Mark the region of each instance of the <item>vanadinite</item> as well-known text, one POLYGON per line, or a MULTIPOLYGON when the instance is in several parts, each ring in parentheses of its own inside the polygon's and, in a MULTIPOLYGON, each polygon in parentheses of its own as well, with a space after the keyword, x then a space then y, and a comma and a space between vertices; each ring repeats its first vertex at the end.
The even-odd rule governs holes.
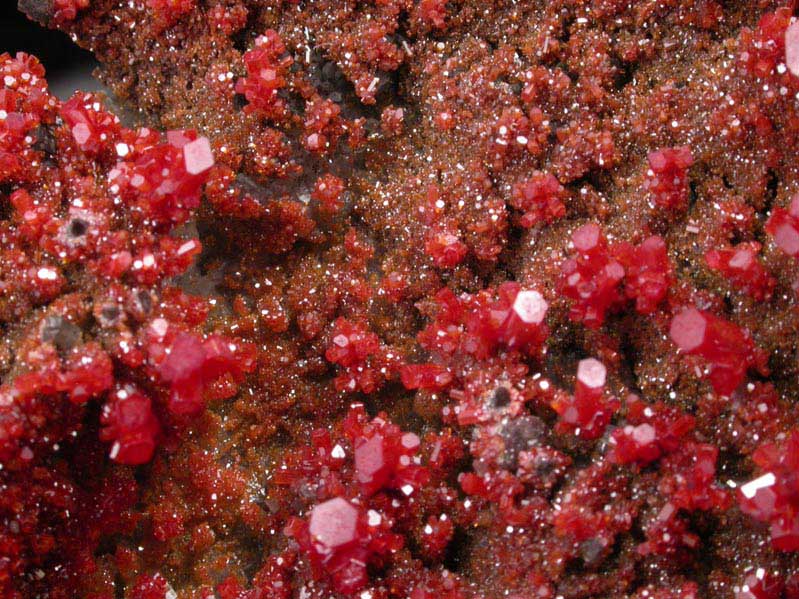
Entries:
POLYGON ((799 599, 799 89, 799 28, 793 5, 772 0, 307 0, 18 0, 22 11, 94 52, 114 99, 83 91, 59 100, 48 91, 43 65, 30 55, 0 57, 0 598, 36 599, 799 599))

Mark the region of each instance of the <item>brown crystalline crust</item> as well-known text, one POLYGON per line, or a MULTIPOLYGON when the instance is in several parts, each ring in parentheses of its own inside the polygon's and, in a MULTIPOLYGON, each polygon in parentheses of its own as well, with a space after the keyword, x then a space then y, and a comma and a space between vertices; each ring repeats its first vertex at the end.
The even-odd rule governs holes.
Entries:
POLYGON ((775 518, 753 516, 735 489, 769 469, 752 453, 769 441, 780 447, 797 424, 797 267, 766 222, 799 191, 797 83, 784 66, 784 48, 765 34, 761 18, 784 5, 771 0, 454 0, 157 0, 19 1, 22 12, 64 30, 99 59, 102 81, 145 122, 167 130, 194 129, 210 139, 216 161, 194 226, 204 251, 180 283, 183 291, 209 299, 213 327, 258 348, 258 367, 235 398, 214 404, 186 429, 163 441, 152 463, 135 469, 136 500, 125 509, 128 528, 97 541, 78 564, 45 549, 16 588, 20 596, 233 599, 305 597, 517 598, 646 597, 760 598, 799 597, 799 559, 770 545, 775 518), (417 438, 424 476, 401 485, 396 471, 373 490, 355 465, 341 465, 372 435, 393 436, 349 405, 358 401, 417 438), (732 346, 693 355, 669 325, 688 306, 732 324, 732 346), (314 518, 328 508, 343 520, 351 509, 364 521, 392 520, 362 553, 314 532, 314 518), (490 321, 532 290, 547 309, 541 330, 490 321), (739 277, 727 263, 712 269, 708 253, 748 243, 760 264, 739 277), (660 440, 623 458, 620 437, 651 431, 660 440), (647 241, 657 236, 669 258, 641 268, 647 241), (598 291, 569 283, 569 267, 594 278, 598 291), (474 335, 450 351, 440 339, 457 329, 474 335), (603 237, 577 258, 581 239, 598 230, 603 237), (407 365, 435 364, 423 383, 407 365), (590 357, 604 369, 596 396, 590 357), (634 287, 636 267, 656 276, 634 287), (573 415, 582 400, 593 409, 588 418, 573 415), (656 290, 652 307, 642 301, 643 288, 656 290), (779 58, 769 63, 768 44, 776 45, 779 58))

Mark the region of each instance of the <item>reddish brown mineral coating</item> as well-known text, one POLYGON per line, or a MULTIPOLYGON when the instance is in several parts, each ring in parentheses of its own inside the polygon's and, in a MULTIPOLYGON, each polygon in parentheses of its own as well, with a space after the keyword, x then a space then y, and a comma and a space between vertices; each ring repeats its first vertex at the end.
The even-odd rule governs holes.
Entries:
POLYGON ((20 0, 21 10, 94 52, 115 99, 80 93, 61 102, 48 92, 43 67, 30 55, 0 56, 0 595, 12 599, 584 599, 797 599, 799 592, 799 38, 793 4, 771 0, 129 0, 20 0), (111 113, 114 100, 133 113, 124 123, 111 113))

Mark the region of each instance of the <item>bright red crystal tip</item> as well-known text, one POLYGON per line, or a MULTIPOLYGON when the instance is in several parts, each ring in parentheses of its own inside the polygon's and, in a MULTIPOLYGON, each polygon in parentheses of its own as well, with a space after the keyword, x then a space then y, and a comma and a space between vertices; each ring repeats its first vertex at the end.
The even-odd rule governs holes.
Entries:
POLYGON ((707 324, 706 318, 697 310, 693 308, 688 308, 673 318, 670 329, 670 336, 673 342, 683 351, 691 351, 702 345, 705 339, 707 324))
POLYGON ((205 137, 199 137, 199 138, 184 145, 183 149, 186 171, 192 175, 197 175, 202 173, 211 168, 214 164, 214 159, 209 140, 205 137))
POLYGON ((600 388, 605 385, 606 377, 606 368, 601 362, 593 358, 589 358, 580 361, 578 365, 577 378, 582 384, 590 388, 600 388))
POLYGON ((312 511, 309 526, 309 531, 314 540, 329 549, 336 549, 352 543, 357 537, 357 528, 358 510, 348 501, 339 497, 327 501, 316 506, 312 511))
POLYGON ((538 291, 530 290, 525 290, 518 293, 513 304, 513 309, 522 321, 528 324, 538 324, 542 322, 546 315, 548 307, 548 303, 538 291))

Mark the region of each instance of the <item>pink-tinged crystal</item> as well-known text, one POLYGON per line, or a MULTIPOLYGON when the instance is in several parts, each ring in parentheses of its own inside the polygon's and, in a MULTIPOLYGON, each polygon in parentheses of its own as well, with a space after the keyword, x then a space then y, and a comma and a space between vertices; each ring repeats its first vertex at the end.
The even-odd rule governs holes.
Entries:
POLYGON ((391 475, 390 456, 385 455, 386 450, 384 438, 379 434, 367 439, 356 440, 354 451, 356 478, 361 485, 370 488, 380 488, 387 483, 391 475))
POLYGON ((110 458, 118 463, 130 465, 137 465, 149 462, 156 447, 156 439, 160 430, 160 425, 152 410, 150 399, 133 387, 128 385, 116 390, 110 397, 103 409, 101 420, 104 427, 99 435, 102 440, 111 441, 110 458))
POLYGON ((672 280, 671 267, 665 242, 660 236, 652 236, 637 246, 626 243, 620 243, 612 248, 613 254, 625 269, 624 290, 626 296, 630 299, 635 301, 636 310, 642 314, 652 314, 666 296, 672 280))
POLYGON ((119 119, 110 113, 103 110, 102 105, 97 97, 92 94, 78 92, 61 106, 60 114, 65 123, 69 128, 77 145, 84 153, 94 156, 112 147, 121 132, 121 127, 119 119))
POLYGON ((606 312, 620 303, 623 298, 619 286, 625 275, 625 269, 609 250, 604 236, 599 226, 592 223, 578 228, 572 235, 572 243, 576 252, 575 256, 564 261, 561 266, 562 273, 558 288, 561 293, 573 301, 569 315, 572 320, 582 322, 588 328, 598 328, 603 324, 606 312))
POLYGON ((789 71, 794 75, 799 77, 799 21, 793 19, 785 32, 785 63, 789 71))
POLYGON ((309 524, 309 531, 314 541, 319 544, 324 551, 331 551, 343 548, 355 542, 357 538, 357 531, 359 514, 358 509, 345 499, 339 497, 327 501, 314 507, 311 513, 309 524))
POLYGON ((172 413, 180 415, 196 414, 204 407, 203 392, 209 384, 224 374, 230 374, 234 380, 240 379, 244 372, 250 372, 254 366, 254 361, 249 354, 250 347, 245 344, 234 344, 219 336, 211 336, 204 341, 194 335, 180 332, 175 336, 165 358, 158 366, 158 372, 162 381, 170 385, 170 399, 168 406, 172 413))
POLYGON ((311 198, 319 202, 322 210, 330 213, 338 211, 342 206, 341 196, 345 187, 344 180, 329 173, 322 176, 316 181, 314 189, 311 194, 311 198))
POLYGON ((701 357, 708 363, 710 382, 716 392, 723 395, 730 395, 744 379, 749 368, 755 366, 762 368, 762 359, 748 334, 733 323, 715 316, 711 313, 693 308, 687 308, 678 313, 672 320, 670 328, 670 337, 677 347, 684 353, 701 357))
POLYGON ((772 213, 765 226, 766 230, 772 237, 776 245, 784 252, 790 256, 795 257, 799 257, 799 193, 793 197, 791 204, 788 209, 780 208, 775 208, 772 213))
POLYGON ((340 374, 336 377, 335 384, 337 390, 349 392, 363 391, 368 393, 380 387, 386 378, 389 360, 378 336, 359 323, 351 322, 344 318, 338 318, 333 324, 328 347, 325 354, 327 360, 342 367, 340 374))
POLYGON ((566 191, 554 175, 537 171, 530 178, 515 185, 512 192, 511 205, 524 213, 519 223, 525 228, 529 228, 539 223, 547 224, 565 216, 566 208, 563 202, 566 196, 566 191))
POLYGON ((131 599, 165 599, 169 594, 170 587, 168 582, 159 572, 151 575, 143 574, 136 578, 131 591, 131 599))
POLYGON ((593 390, 600 389, 605 386, 607 372, 605 367, 602 363, 595 359, 589 358, 580 361, 578 365, 577 378, 578 385, 593 390))
POLYGON ((779 573, 763 568, 759 567, 748 570, 745 574, 742 585, 734 587, 735 599, 781 599, 783 596, 784 580, 779 573))
POLYGON ((540 352, 549 332, 544 320, 548 304, 538 291, 524 288, 516 282, 505 282, 495 291, 488 289, 476 294, 457 297, 448 289, 442 289, 435 297, 441 308, 434 322, 418 335, 422 346, 449 354, 459 351, 480 357, 489 357, 501 347, 534 355, 540 352))
POLYGON ((556 396, 550 405, 560 417, 555 429, 561 433, 571 433, 586 439, 595 439, 601 436, 619 406, 619 402, 614 398, 605 398, 605 385, 607 372, 605 366, 596 359, 590 358, 579 361, 574 394, 570 396, 565 394, 556 396))
POLYGON ((790 7, 784 6, 775 11, 763 14, 758 23, 757 27, 754 32, 746 29, 742 32, 740 43, 741 51, 741 60, 747 71, 759 78, 766 78, 773 75, 778 64, 786 62, 787 58, 787 30, 791 24, 793 11, 790 7))
POLYGON ((762 246, 756 242, 745 242, 734 247, 708 251, 705 255, 705 260, 711 269, 718 271, 731 281, 733 285, 759 301, 765 301, 770 297, 776 283, 774 279, 756 258, 762 246))
POLYGON ((407 364, 400 367, 400 375, 402 383, 406 389, 421 389, 434 391, 438 391, 446 388, 453 380, 452 374, 444 367, 434 364, 407 364))
POLYGON ((210 169, 214 164, 214 157, 209 140, 205 137, 200 137, 195 140, 187 143, 183 146, 184 159, 186 171, 191 175, 198 175, 210 169))
POLYGON ((213 162, 213 156, 205 152, 204 144, 194 131, 171 132, 166 143, 150 146, 135 154, 127 153, 124 160, 108 173, 109 186, 112 192, 118 194, 138 208, 142 218, 150 219, 161 225, 173 226, 185 222, 199 205, 203 186, 209 174, 208 164, 213 162), (190 148, 190 154, 197 152, 197 157, 184 155, 185 148, 190 148), (199 172, 195 174, 188 171, 187 167, 199 172), (197 146, 191 145, 195 142, 200 142, 197 146))
POLYGON ((693 163, 693 157, 689 147, 683 147, 665 148, 651 152, 648 156, 649 169, 644 184, 656 206, 669 210, 681 210, 687 207, 688 197, 688 170, 693 163))
POLYGON ((256 112, 270 118, 280 117, 286 108, 285 101, 279 96, 279 92, 286 84, 285 78, 294 60, 289 56, 284 56, 286 49, 278 33, 272 29, 256 39, 254 48, 244 54, 244 60, 247 71, 247 77, 238 80, 235 87, 236 92, 245 96, 249 103, 244 107, 245 112, 256 112))
POLYGON ((447 15, 446 4, 446 0, 421 0, 418 7, 419 16, 423 20, 427 22, 433 27, 437 29, 442 29, 447 25, 445 20, 447 15))
POLYGON ((703 511, 726 509, 730 502, 730 495, 716 483, 716 466, 719 450, 713 445, 688 441, 680 446, 678 450, 663 458, 661 465, 663 473, 658 487, 662 493, 669 496, 675 507, 688 511, 704 510, 703 511))
POLYGON ((673 407, 657 404, 653 406, 646 404, 635 396, 631 396, 626 402, 627 414, 627 424, 614 430, 609 440, 608 458, 612 463, 623 464, 635 463, 642 467, 658 459, 663 455, 676 451, 683 444, 686 437, 694 428, 694 418, 673 407))
POLYGON ((425 245, 425 252, 432 257, 436 266, 445 269, 453 268, 462 262, 468 253, 468 247, 462 242, 458 236, 448 231, 440 229, 432 229, 428 235, 425 245))
POLYGON ((775 548, 784 551, 799 551, 799 487, 796 480, 796 473, 799 468, 799 432, 794 430, 782 444, 766 443, 760 446, 752 456, 753 461, 765 473, 738 487, 738 501, 741 511, 758 520, 769 523, 772 543, 775 548))

